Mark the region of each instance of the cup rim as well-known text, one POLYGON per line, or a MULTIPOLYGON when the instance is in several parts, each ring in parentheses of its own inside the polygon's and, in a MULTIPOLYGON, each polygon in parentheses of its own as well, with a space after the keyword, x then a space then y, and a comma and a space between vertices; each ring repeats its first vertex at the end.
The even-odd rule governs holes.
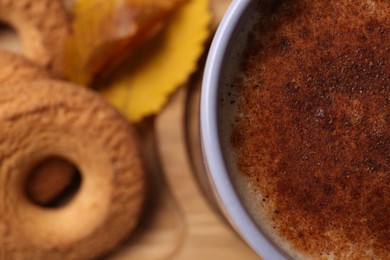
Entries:
POLYGON ((218 89, 223 61, 230 41, 235 30, 239 22, 249 5, 254 0, 237 0, 232 2, 216 32, 209 51, 205 68, 202 85, 200 105, 200 127, 202 148, 207 175, 216 199, 222 212, 235 229, 244 239, 256 253, 266 259, 286 259, 283 253, 279 251, 254 222, 247 211, 242 204, 234 188, 228 173, 223 157, 218 131, 218 117, 217 113, 218 97, 218 89))

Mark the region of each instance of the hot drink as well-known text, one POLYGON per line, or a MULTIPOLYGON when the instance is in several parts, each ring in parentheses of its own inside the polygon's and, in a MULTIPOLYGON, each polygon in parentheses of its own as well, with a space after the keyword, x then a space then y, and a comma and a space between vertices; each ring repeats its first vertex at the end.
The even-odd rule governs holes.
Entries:
POLYGON ((219 116, 220 134, 226 163, 238 194, 258 226, 287 254, 295 258, 341 258, 390 259, 390 106, 390 0, 339 0, 323 1, 301 0, 280 1, 260 1, 252 17, 248 17, 231 46, 222 73, 219 116))

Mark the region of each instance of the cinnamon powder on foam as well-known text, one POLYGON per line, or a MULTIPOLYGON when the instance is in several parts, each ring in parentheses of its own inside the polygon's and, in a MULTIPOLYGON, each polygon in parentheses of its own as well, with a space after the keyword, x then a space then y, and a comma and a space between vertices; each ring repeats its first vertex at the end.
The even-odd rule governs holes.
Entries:
POLYGON ((249 36, 244 57, 240 66, 241 76, 234 85, 238 112, 234 120, 231 141, 237 156, 237 166, 243 176, 248 179, 252 190, 247 193, 259 194, 263 198, 258 208, 271 224, 272 236, 286 242, 280 245, 293 256, 348 258, 390 258, 390 172, 389 168, 390 142, 389 122, 390 118, 390 4, 387 0, 355 1, 319 1, 298 0, 292 1, 265 1, 258 5, 259 19, 249 36))

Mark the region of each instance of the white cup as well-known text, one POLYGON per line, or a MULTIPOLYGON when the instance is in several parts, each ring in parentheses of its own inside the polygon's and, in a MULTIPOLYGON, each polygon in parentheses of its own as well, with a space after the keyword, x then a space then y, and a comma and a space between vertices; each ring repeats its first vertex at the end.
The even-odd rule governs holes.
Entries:
POLYGON ((224 160, 220 142, 218 127, 218 110, 219 88, 223 87, 221 83, 221 72, 224 66, 230 66, 226 62, 227 52, 232 42, 237 40, 237 33, 245 28, 245 19, 250 13, 254 11, 257 0, 236 0, 231 4, 220 25, 213 40, 208 56, 203 81, 201 93, 200 122, 201 139, 204 158, 204 164, 207 171, 209 183, 214 196, 219 208, 225 217, 233 227, 250 246, 254 251, 264 259, 285 259, 287 258, 277 246, 273 244, 254 222, 242 203, 234 188, 231 180, 224 160))

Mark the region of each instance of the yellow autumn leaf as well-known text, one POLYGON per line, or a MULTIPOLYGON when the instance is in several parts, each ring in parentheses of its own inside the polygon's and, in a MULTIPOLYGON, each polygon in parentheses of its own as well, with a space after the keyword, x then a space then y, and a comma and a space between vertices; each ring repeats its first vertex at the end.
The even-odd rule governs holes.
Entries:
POLYGON ((157 113, 162 107, 168 99, 169 95, 188 79, 189 75, 196 69, 197 62, 204 50, 204 44, 209 35, 209 25, 211 21, 211 15, 207 0, 190 0, 178 8, 173 14, 165 28, 156 36, 145 44, 129 57, 111 77, 109 81, 101 88, 100 92, 106 99, 123 113, 130 121, 135 122, 140 121, 143 117, 157 113))
POLYGON ((72 33, 66 42, 65 53, 65 75, 72 81, 84 85, 89 84, 95 75, 100 74, 117 63, 129 51, 133 49, 141 42, 157 32, 160 28, 167 15, 180 3, 187 0, 77 0, 71 6, 70 12, 73 18, 72 27, 72 33))

